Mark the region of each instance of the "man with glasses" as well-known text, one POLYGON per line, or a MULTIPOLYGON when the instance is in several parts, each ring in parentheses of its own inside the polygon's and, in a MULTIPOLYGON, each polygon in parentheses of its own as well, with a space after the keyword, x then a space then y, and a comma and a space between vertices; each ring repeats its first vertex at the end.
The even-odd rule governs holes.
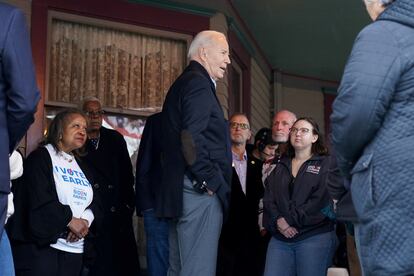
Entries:
POLYGON ((235 113, 229 120, 233 170, 229 214, 228 220, 223 225, 220 237, 217 276, 257 276, 261 275, 258 265, 258 247, 260 239, 260 231, 258 223, 258 218, 259 200, 263 197, 264 189, 261 178, 262 174, 262 168, 261 163, 248 159, 246 145, 251 136, 249 120, 245 114, 235 113))
POLYGON ((118 275, 139 275, 139 266, 136 243, 133 231, 132 219, 135 203, 133 170, 126 143, 122 135, 116 131, 106 128, 102 126, 104 112, 99 99, 94 97, 90 97, 83 100, 82 108, 89 119, 87 132, 88 138, 86 145, 87 154, 83 158, 95 172, 97 180, 96 188, 100 191, 101 200, 104 208, 104 215, 103 222, 96 240, 97 259, 91 270, 91 275, 109 275, 113 276, 118 275))

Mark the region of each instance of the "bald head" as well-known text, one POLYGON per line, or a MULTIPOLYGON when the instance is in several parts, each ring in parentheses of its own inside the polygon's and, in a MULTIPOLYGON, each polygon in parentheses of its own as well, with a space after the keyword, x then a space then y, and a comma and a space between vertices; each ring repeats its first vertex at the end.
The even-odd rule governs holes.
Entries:
POLYGON ((229 53, 229 46, 226 38, 224 34, 216 31, 206 30, 208 31, 203 31, 196 35, 189 48, 188 55, 188 59, 196 61, 199 63, 205 68, 212 79, 217 80, 223 78, 227 65, 230 64, 229 53))
POLYGON ((293 125, 296 120, 297 119, 295 114, 294 113, 287 110, 282 110, 278 112, 274 116, 273 120, 272 129, 272 136, 273 140, 279 143, 284 143, 288 141, 290 129, 293 125))

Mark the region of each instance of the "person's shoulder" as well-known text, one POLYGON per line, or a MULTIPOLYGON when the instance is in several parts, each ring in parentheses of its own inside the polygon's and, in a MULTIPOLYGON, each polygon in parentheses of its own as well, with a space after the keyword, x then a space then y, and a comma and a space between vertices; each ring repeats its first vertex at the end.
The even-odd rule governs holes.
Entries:
POLYGON ((113 129, 110 129, 105 127, 101 127, 100 131, 102 136, 102 134, 107 135, 115 136, 122 135, 119 132, 113 129))
POLYGON ((0 3, 0 22, 9 22, 14 18, 24 18, 24 15, 22 11, 16 7, 4 3, 0 3))
POLYGON ((102 136, 114 140, 118 141, 122 141, 124 139, 122 134, 117 131, 116 130, 103 127, 102 126, 100 131, 102 136))
POLYGON ((26 163, 37 164, 39 165, 44 161, 52 160, 49 153, 45 146, 39 146, 29 154, 25 162, 26 163))
POLYGON ((375 21, 368 25, 363 28, 358 35, 356 40, 374 44, 378 47, 379 46, 383 46, 387 44, 396 44, 396 35, 393 29, 401 24, 394 22, 390 21, 378 20, 380 21, 375 21))
POLYGON ((195 61, 191 61, 191 62, 182 75, 184 81, 185 80, 186 80, 190 83, 195 83, 209 85, 211 81, 211 80, 206 70, 202 65, 195 61))
POLYGON ((20 9, 18 9, 18 8, 8 4, 4 3, 0 3, 0 13, 6 13, 10 14, 14 13, 18 12, 16 13, 21 13, 20 9))

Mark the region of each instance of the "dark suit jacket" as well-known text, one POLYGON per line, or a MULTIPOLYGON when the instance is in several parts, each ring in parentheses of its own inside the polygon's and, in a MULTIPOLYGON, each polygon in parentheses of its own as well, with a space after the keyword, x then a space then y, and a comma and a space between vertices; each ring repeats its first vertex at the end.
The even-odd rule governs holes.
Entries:
POLYGON ((147 118, 141 140, 137 159, 136 172, 136 204, 137 214, 140 214, 141 212, 155 207, 155 198, 160 194, 161 172, 160 154, 161 152, 161 113, 157 113, 147 118))
POLYGON ((217 275, 247 275, 252 276, 257 275, 255 261, 258 249, 260 234, 260 230, 258 224, 258 214, 259 200, 263 197, 264 189, 261 178, 262 174, 262 163, 252 160, 248 160, 246 176, 246 194, 243 192, 239 178, 235 169, 233 169, 230 206, 228 220, 223 224, 219 244, 217 275))
POLYGON ((123 212, 128 210, 132 213, 135 201, 133 188, 134 184, 134 180, 132 166, 129 156, 125 140, 121 134, 114 130, 101 127, 99 145, 96 150, 88 138, 86 145, 87 154, 83 158, 95 172, 98 183, 97 187, 103 195, 105 213, 114 213, 123 212))
POLYGON ((180 217, 182 212, 183 192, 183 182, 184 174, 199 182, 205 182, 208 188, 217 194, 222 204, 224 214, 227 209, 229 203, 231 172, 231 155, 228 128, 228 124, 224 118, 222 110, 215 92, 215 87, 205 68, 196 61, 191 61, 184 71, 172 85, 165 99, 162 114, 162 171, 161 194, 156 203, 157 215, 163 217, 180 217))
POLYGON ((138 259, 135 239, 133 231, 132 220, 132 216, 135 202, 133 169, 128 152, 126 143, 122 135, 114 130, 101 127, 99 144, 96 150, 89 139, 86 144, 87 155, 82 158, 90 165, 94 172, 97 182, 95 186, 102 199, 104 210, 103 226, 96 239, 96 247, 98 251, 98 256, 95 264, 91 270, 90 275, 97 275, 101 276, 110 275, 136 275, 138 268, 138 259))
POLYGON ((13 150, 22 138, 34 119, 33 115, 40 97, 36 83, 28 33, 23 13, 19 10, 11 6, 0 3, 0 142, 0 235, 2 234, 7 206, 7 195, 10 191, 10 177, 8 156, 13 150))

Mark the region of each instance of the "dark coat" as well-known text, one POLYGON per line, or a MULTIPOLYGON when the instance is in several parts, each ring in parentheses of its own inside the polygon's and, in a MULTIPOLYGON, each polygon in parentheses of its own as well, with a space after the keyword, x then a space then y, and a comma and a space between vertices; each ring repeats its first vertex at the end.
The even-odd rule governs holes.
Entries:
POLYGON ((0 3, 0 142, 0 235, 2 234, 7 208, 7 195, 10 191, 9 155, 14 149, 25 134, 34 119, 34 114, 40 95, 37 88, 28 33, 24 14, 18 9, 8 5, 0 3))
MULTIPOLYGON (((46 148, 40 147, 32 152, 24 163, 24 172, 21 180, 13 187, 15 212, 10 218, 7 225, 8 234, 14 249, 15 262, 16 268, 24 268, 30 261, 30 254, 32 246, 39 247, 44 247, 56 242, 60 234, 67 230, 67 226, 72 218, 72 213, 69 206, 60 204, 57 193, 53 173, 52 160, 46 148), (24 251, 29 251, 21 254, 24 251)), ((90 258, 96 255, 91 244, 97 232, 97 227, 102 219, 102 206, 99 196, 94 188, 94 177, 87 165, 77 158, 78 164, 93 188, 94 194, 92 202, 89 207, 92 211, 94 215, 94 220, 91 226, 89 234, 86 237, 84 247, 84 260, 88 259, 87 262, 94 262, 90 258)))
POLYGON ((156 203, 157 215, 161 217, 178 217, 182 215, 183 195, 183 179, 185 173, 190 179, 201 183, 205 182, 209 190, 215 192, 220 200, 224 214, 228 207, 230 194, 231 172, 231 155, 228 125, 224 118, 222 109, 215 92, 215 86, 204 67, 195 61, 191 61, 184 71, 172 85, 165 99, 162 114, 162 171, 161 194, 156 203))
POLYGON ((317 234, 333 231, 333 224, 328 217, 327 218, 321 210, 331 205, 331 200, 326 187, 327 178, 331 170, 331 162, 330 157, 315 155, 302 164, 295 178, 293 178, 291 170, 291 158, 286 156, 281 158, 279 163, 266 180, 264 199, 264 225, 272 234, 277 239, 284 241, 299 241, 317 234), (276 222, 279 217, 284 217, 288 224, 296 228, 299 232, 294 238, 288 239, 283 236, 277 229, 276 222))
POLYGON ((410 0, 397 0, 387 7, 377 20, 363 29, 357 37, 346 66, 337 97, 333 105, 333 113, 331 117, 332 129, 332 142, 338 158, 338 163, 342 172, 351 182, 352 197, 359 220, 360 253, 367 273, 371 275, 408 275, 414 273, 414 263, 413 244, 414 238, 412 212, 414 193, 414 160, 412 156, 414 149, 414 2, 410 0))
POLYGON ((82 158, 93 170, 97 182, 94 186, 101 195, 104 208, 104 214, 102 230, 98 234, 96 246, 98 251, 98 257, 95 266, 91 271, 91 275, 136 275, 139 268, 136 243, 133 231, 132 220, 132 214, 134 210, 135 200, 133 171, 126 144, 123 136, 116 131, 101 127, 98 147, 96 150, 89 139, 86 144, 87 154, 82 158))
POLYGON ((336 157, 332 155, 331 162, 332 160, 331 170, 328 176, 327 181, 327 188, 330 195, 332 199, 337 201, 335 208, 336 220, 344 222, 357 222, 357 215, 354 208, 349 188, 349 180, 343 177, 336 163, 336 157))
POLYGON ((250 276, 259 275, 255 261, 258 253, 258 246, 260 238, 260 230, 258 224, 258 216, 259 200, 263 197, 264 189, 262 182, 261 164, 248 159, 246 177, 246 194, 243 192, 239 178, 235 169, 233 169, 230 203, 228 219, 223 225, 219 242, 219 248, 217 268, 217 275, 224 275, 228 276, 233 275, 246 275, 250 276))
POLYGON ((136 204, 137 214, 141 213, 145 210, 151 209, 155 207, 155 198, 160 195, 161 172, 161 164, 160 160, 161 148, 161 112, 148 117, 146 121, 139 148, 136 169, 136 204))

